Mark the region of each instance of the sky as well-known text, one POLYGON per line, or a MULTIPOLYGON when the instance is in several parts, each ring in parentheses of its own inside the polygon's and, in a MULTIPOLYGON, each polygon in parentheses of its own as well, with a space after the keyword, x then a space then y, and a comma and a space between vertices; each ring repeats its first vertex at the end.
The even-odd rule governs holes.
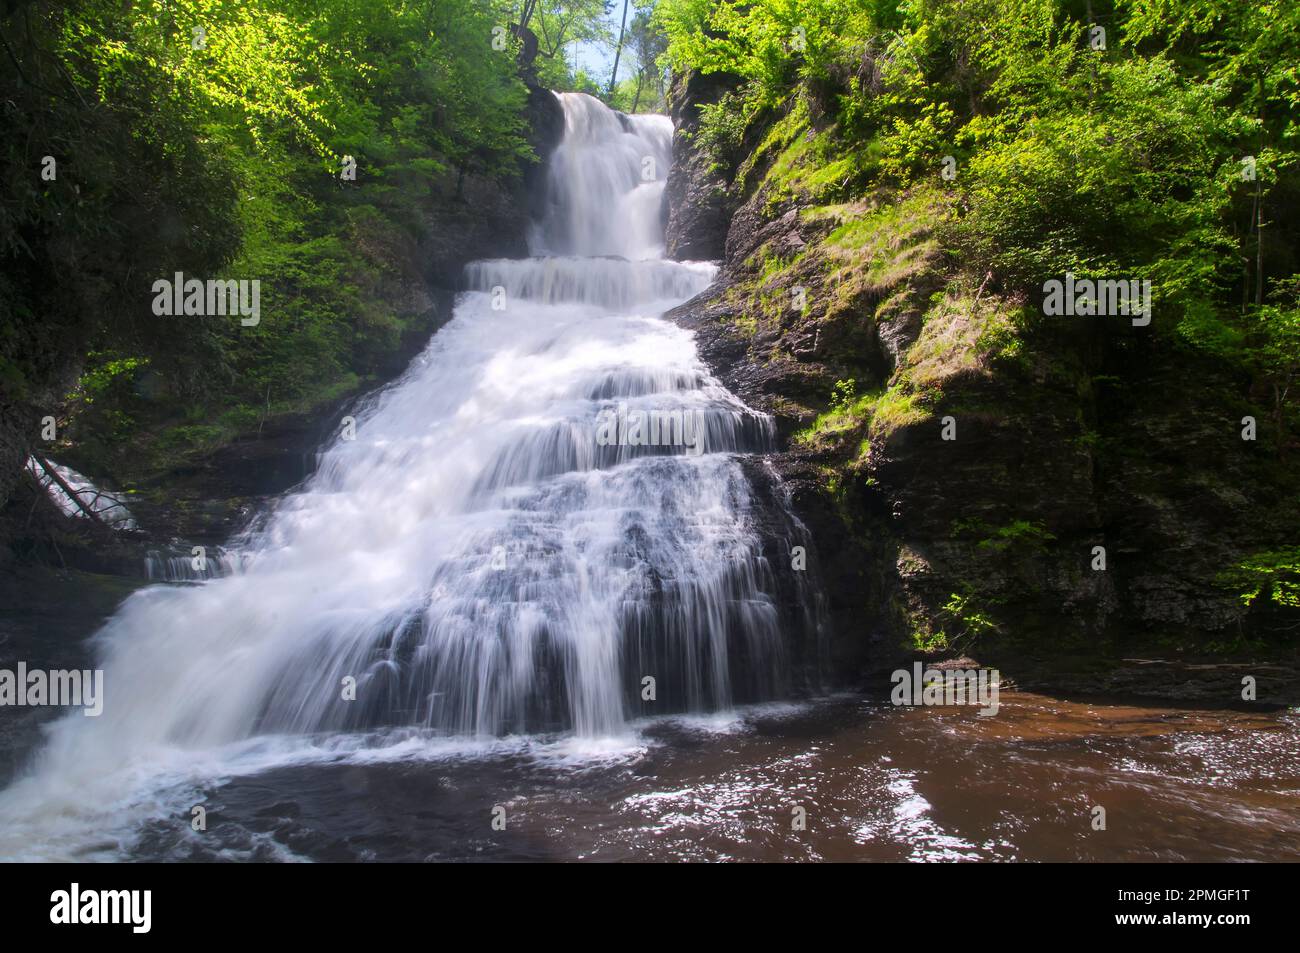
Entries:
MULTIPOLYGON (((602 44, 583 43, 579 46, 577 51, 578 67, 594 77, 606 80, 613 61, 613 49, 602 44)), ((616 38, 622 15, 622 0, 615 0, 611 11, 606 16, 606 21, 610 24, 611 30, 616 38)), ((629 0, 628 16, 629 22, 635 12, 631 0, 629 0)), ((623 64, 620 63, 620 73, 623 73, 623 64)), ((623 74, 621 78, 627 78, 627 74, 623 74)))

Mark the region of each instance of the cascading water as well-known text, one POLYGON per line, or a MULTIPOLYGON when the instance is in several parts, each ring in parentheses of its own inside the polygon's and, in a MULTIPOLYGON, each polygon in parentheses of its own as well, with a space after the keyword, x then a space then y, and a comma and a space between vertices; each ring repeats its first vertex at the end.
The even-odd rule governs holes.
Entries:
POLYGON ((356 411, 355 439, 340 439, 323 452, 317 475, 281 502, 259 530, 233 545, 227 573, 196 584, 152 587, 132 596, 97 636, 106 695, 102 717, 69 716, 57 723, 33 771, 0 799, 0 824, 36 809, 66 813, 127 796, 150 772, 199 770, 227 747, 273 737, 356 737, 396 727, 471 737, 565 729, 584 737, 619 734, 631 718, 677 711, 706 711, 782 696, 793 687, 788 647, 809 632, 793 633, 780 605, 775 558, 768 560, 742 455, 769 447, 772 424, 729 394, 701 364, 691 335, 656 316, 709 286, 715 266, 663 260, 660 204, 670 159, 671 123, 661 116, 622 116, 587 96, 565 93, 566 135, 550 161, 547 214, 530 237, 533 259, 475 262, 452 319, 402 378, 356 411), (658 440, 636 440, 620 424, 639 417, 668 421, 658 440))

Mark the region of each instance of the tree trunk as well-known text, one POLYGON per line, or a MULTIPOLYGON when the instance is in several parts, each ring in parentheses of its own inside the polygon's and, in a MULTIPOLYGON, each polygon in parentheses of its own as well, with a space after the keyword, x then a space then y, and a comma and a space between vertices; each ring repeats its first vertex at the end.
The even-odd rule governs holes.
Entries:
POLYGON ((607 95, 607 99, 612 102, 614 92, 617 80, 617 74, 625 32, 627 9, 628 11, 628 0, 624 0, 621 26, 616 47, 615 56, 607 95))
MULTIPOLYGON (((1255 177, 1256 187, 1255 205, 1256 209, 1256 261, 1255 265, 1256 275, 1256 284, 1255 303, 1256 307, 1262 306, 1264 290, 1262 230, 1264 226, 1263 199, 1260 175, 1257 168, 1255 177)), ((1265 123, 1265 92, 1263 78, 1258 79, 1258 94, 1260 98, 1260 147, 1257 153, 1257 159, 1262 154, 1267 134, 1265 123)))
POLYGON ((636 91, 631 109, 631 113, 636 113, 644 84, 645 76, 644 68, 637 73, 637 84, 636 91))
POLYGON ((88 506, 80 496, 56 471, 53 465, 43 457, 32 453, 32 458, 46 475, 58 486, 63 493, 78 510, 94 524, 111 531, 111 527, 92 507, 88 506))
POLYGON ((524 0, 519 20, 519 25, 521 29, 527 28, 532 16, 535 11, 537 0, 524 0))

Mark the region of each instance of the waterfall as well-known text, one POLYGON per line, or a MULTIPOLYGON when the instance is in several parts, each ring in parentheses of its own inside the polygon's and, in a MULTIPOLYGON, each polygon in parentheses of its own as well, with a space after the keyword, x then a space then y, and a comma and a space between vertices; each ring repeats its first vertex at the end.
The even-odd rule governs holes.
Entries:
POLYGON ((784 696, 799 685, 789 658, 792 640, 811 638, 803 616, 783 610, 779 593, 789 572, 789 546, 764 539, 756 494, 744 460, 772 446, 772 423, 728 392, 700 361, 692 335, 657 316, 711 284, 714 265, 664 261, 660 203, 670 160, 671 122, 663 116, 625 116, 582 94, 562 94, 566 134, 550 161, 546 213, 529 237, 532 259, 480 261, 468 267, 454 316, 401 378, 355 410, 356 426, 323 450, 317 473, 246 536, 233 542, 222 572, 201 581, 145 588, 130 597, 96 637, 106 696, 102 717, 60 719, 32 773, 0 800, 0 822, 17 800, 75 803, 107 777, 210 762, 222 747, 269 737, 319 738, 400 728, 447 736, 488 737, 559 730, 594 737, 620 734, 631 719, 679 711, 708 711, 784 696))

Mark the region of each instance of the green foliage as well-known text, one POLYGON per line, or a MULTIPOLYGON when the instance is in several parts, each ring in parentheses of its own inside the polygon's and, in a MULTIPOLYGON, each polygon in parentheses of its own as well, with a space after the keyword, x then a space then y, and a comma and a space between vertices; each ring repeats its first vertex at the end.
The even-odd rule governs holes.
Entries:
POLYGON ((1300 133, 1292 121, 1278 118, 1292 116, 1300 104, 1300 72, 1296 68, 1296 45, 1300 30, 1300 7, 1288 0, 1264 0, 1244 6, 1231 0, 1122 0, 1121 7, 1130 11, 1126 23, 1126 40, 1134 46, 1156 38, 1171 47, 1193 46, 1206 63, 1208 82, 1225 87, 1251 111, 1271 118, 1265 120, 1285 129, 1284 138, 1292 139, 1300 133))
MULTIPOLYGON (((1044 320, 1035 310, 1044 281, 1065 275, 1151 281, 1157 333, 1231 363, 1255 377, 1255 394, 1270 394, 1278 447, 1284 446, 1296 415, 1297 297, 1287 278, 1300 268, 1300 246, 1292 215, 1300 203, 1300 5, 1274 0, 1243 6, 1230 0, 1121 0, 1087 5, 1063 0, 908 0, 904 3, 818 0, 660 0, 656 14, 668 37, 667 58, 674 68, 735 74, 740 84, 723 102, 703 109, 699 136, 742 195, 764 189, 769 203, 793 199, 807 206, 942 189, 953 212, 935 229, 940 243, 973 286, 1026 305, 1015 324, 981 329, 980 353, 1024 363, 1028 357, 1017 342, 1044 320), (1100 49, 1091 44, 1089 8, 1108 36, 1100 49), (751 157, 741 155, 761 122, 770 130, 751 157)), ((842 243, 857 226, 850 220, 835 237, 842 243)))
POLYGON ((865 459, 872 439, 882 440, 901 427, 920 421, 927 416, 921 397, 899 385, 858 395, 856 382, 851 379, 838 381, 835 385, 828 410, 818 416, 812 425, 794 434, 794 442, 808 446, 818 446, 826 442, 838 442, 847 435, 859 436, 857 459, 865 459))
POLYGON ((707 0, 660 0, 655 15, 668 37, 666 57, 674 67, 735 74, 745 80, 748 95, 763 109, 780 104, 796 82, 822 83, 831 80, 834 71, 867 29, 894 15, 884 12, 891 4, 869 0, 768 0, 758 3, 736 0, 714 3, 707 0))
POLYGON ((1280 446, 1285 435, 1286 411, 1293 402, 1293 392, 1300 383, 1300 273, 1276 284, 1271 303, 1256 310, 1246 332, 1246 338, 1249 343, 1246 362, 1272 394, 1274 423, 1278 431, 1277 438, 1280 446))
POLYGON ((1040 549, 1048 542, 1056 538, 1040 524, 1022 520, 1016 520, 1011 523, 997 528, 992 536, 978 542, 979 547, 1001 552, 1014 548, 1019 550, 1040 549))
POLYGON ((831 402, 831 409, 842 411, 850 406, 856 395, 856 382, 852 379, 840 380, 836 382, 831 402))
POLYGON ((507 22, 513 6, 501 0, 303 2, 299 0, 152 0, 143 4, 96 0, 70 5, 36 0, 6 6, 0 17, 0 83, 6 91, 0 171, 7 185, 0 214, 0 411, 15 413, 9 402, 50 402, 64 395, 49 392, 87 355, 84 374, 72 394, 73 435, 125 452, 131 426, 165 430, 180 405, 198 409, 162 443, 179 448, 207 445, 250 415, 223 416, 232 405, 270 412, 320 403, 387 372, 415 317, 395 313, 418 241, 434 208, 455 208, 465 176, 513 180, 534 157, 524 135, 525 88, 516 74, 515 49, 493 50, 493 28, 507 22), (253 328, 222 318, 158 318, 151 313, 151 283, 180 270, 190 277, 260 279, 262 322, 253 328), (340 179, 344 155, 356 159, 356 180, 340 179), (55 179, 41 177, 46 155, 57 161, 55 179))
POLYGON ((103 397, 116 385, 130 382, 135 378, 136 372, 148 366, 150 362, 148 358, 130 357, 119 357, 114 355, 92 354, 88 356, 88 369, 82 376, 75 391, 69 396, 73 400, 93 404, 97 398, 103 397))
MULTIPOLYGON (((600 44, 612 42, 611 27, 604 17, 610 7, 608 0, 527 0, 523 5, 523 25, 535 35, 538 41, 538 55, 533 64, 541 84, 557 90, 586 92, 596 96, 603 91, 599 82, 582 71, 574 72, 566 57, 566 49, 574 44, 600 44)), ((521 16, 516 5, 507 4, 500 22, 514 22, 521 16)))
POLYGON ((1219 579, 1220 584, 1238 590, 1241 603, 1249 608, 1263 596, 1265 602, 1284 609, 1300 609, 1300 545, 1255 554, 1223 573, 1219 579))
POLYGON ((959 629, 959 638, 965 639, 964 648, 969 648, 972 643, 983 635, 997 630, 998 626, 990 615, 976 607, 977 599, 972 590, 961 594, 953 593, 942 608, 943 612, 956 623, 959 629))
POLYGON ((911 632, 910 647, 916 651, 926 654, 932 654, 948 650, 950 642, 946 632, 942 630, 935 631, 927 627, 918 627, 911 632))
POLYGON ((976 543, 977 548, 994 553, 1027 555, 1040 552, 1056 537, 1040 523, 1021 519, 996 527, 979 518, 955 520, 950 528, 954 537, 979 537, 976 543))
POLYGON ((743 135, 757 112, 757 106, 742 95, 735 93, 726 93, 716 103, 706 103, 701 108, 701 121, 696 137, 697 145, 713 157, 718 167, 725 167, 735 163, 742 156, 743 135))
MULTIPOLYGON (((628 21, 619 67, 619 80, 608 102, 612 107, 628 113, 666 111, 667 71, 661 62, 666 50, 667 39, 661 26, 654 16, 655 0, 642 0, 633 4, 634 11, 628 21)), ((563 85, 552 88, 568 88, 563 85)))

